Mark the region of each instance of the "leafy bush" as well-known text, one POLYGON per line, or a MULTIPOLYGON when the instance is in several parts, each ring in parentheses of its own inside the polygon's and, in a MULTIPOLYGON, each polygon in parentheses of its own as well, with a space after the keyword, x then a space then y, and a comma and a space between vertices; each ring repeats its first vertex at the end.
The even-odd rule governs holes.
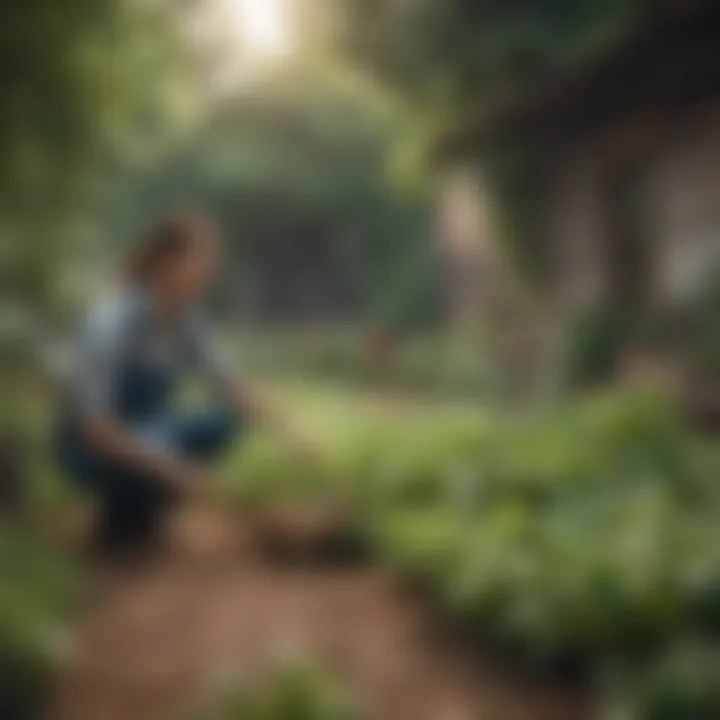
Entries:
POLYGON ((346 697, 315 667, 303 663, 284 668, 264 687, 253 689, 237 686, 222 691, 210 702, 208 707, 193 715, 191 720, 359 720, 360 716, 346 697))
MULTIPOLYGON (((465 460, 465 488, 453 487, 452 465, 434 480, 415 475, 416 485, 424 488, 422 507, 408 511, 409 489, 405 488, 403 508, 383 514, 382 552, 405 559, 413 573, 423 570, 441 584, 437 592, 470 631, 482 636, 489 632, 513 647, 523 646, 529 654, 578 652, 589 657, 647 653, 674 633, 688 630, 699 621, 698 604, 720 578, 720 567, 714 566, 715 548, 720 538, 713 519, 720 497, 714 486, 713 465, 668 411, 642 398, 570 411, 551 420, 489 429, 465 460), (406 546, 414 514, 416 551, 406 546)), ((708 623, 714 610, 706 609, 703 616, 708 623)), ((367 521, 377 523, 377 514, 367 521)))
MULTIPOLYGON (((353 417, 348 420, 355 442, 337 432, 331 470, 321 477, 315 470, 284 461, 253 482, 253 472, 242 474, 243 480, 263 489, 266 497, 285 493, 288 481, 306 484, 319 497, 338 490, 355 501, 363 534, 378 557, 412 580, 469 638, 494 644, 531 665, 552 668, 570 661, 598 672, 621 663, 636 671, 690 636, 720 637, 720 532, 716 520, 720 504, 720 455, 693 435, 665 403, 643 393, 595 398, 522 418, 501 418, 479 413, 444 417, 432 413, 410 420, 353 417)), ((340 417, 333 416, 332 426, 342 425, 340 417)))
POLYGON ((615 312, 605 309, 596 309, 579 318, 570 333, 568 355, 568 373, 572 382, 580 384, 590 384, 607 381, 614 375, 618 368, 621 352, 630 336, 627 318, 615 312))
POLYGON ((42 707, 54 669, 66 649, 69 635, 64 624, 71 609, 76 591, 75 571, 65 559, 16 530, 4 528, 0 531, 0 716, 11 720, 35 717, 42 707))
POLYGON ((631 717, 640 720, 707 720, 720 716, 720 651, 704 642, 692 641, 673 648, 656 662, 638 683, 632 696, 626 703, 631 717))

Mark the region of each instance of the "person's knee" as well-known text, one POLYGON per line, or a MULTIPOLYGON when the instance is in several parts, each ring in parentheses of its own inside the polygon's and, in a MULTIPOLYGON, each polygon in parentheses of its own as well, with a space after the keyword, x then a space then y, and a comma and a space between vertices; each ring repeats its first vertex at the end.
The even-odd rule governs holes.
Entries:
POLYGON ((232 413, 228 411, 216 411, 212 413, 208 419, 207 436, 207 443, 209 448, 209 452, 214 453, 222 452, 235 438, 239 432, 239 428, 240 424, 238 418, 232 413))

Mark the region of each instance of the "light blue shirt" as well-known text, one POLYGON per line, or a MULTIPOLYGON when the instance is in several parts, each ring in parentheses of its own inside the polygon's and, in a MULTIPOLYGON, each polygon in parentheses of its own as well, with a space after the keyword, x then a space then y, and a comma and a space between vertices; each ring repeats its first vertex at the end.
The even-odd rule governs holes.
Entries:
POLYGON ((226 393, 230 375, 210 339, 206 325, 196 313, 189 311, 169 322, 159 316, 150 296, 141 290, 130 289, 100 304, 90 312, 74 349, 70 377, 70 401, 72 406, 82 412, 112 411, 112 406, 123 369, 129 364, 148 363, 165 368, 174 375, 180 373, 199 373, 205 376, 217 394, 226 393))

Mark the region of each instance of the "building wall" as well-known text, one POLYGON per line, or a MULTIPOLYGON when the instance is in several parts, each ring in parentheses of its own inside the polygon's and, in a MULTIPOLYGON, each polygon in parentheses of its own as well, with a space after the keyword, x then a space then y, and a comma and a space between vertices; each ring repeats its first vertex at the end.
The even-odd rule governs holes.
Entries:
POLYGON ((657 249, 655 273, 657 281, 655 290, 659 299, 680 302, 694 292, 720 263, 720 112, 683 128, 660 156, 649 181, 648 199, 651 230, 657 249))
POLYGON ((706 114, 702 119, 694 118, 665 131, 661 138, 654 140, 651 153, 646 147, 634 161, 627 144, 615 137, 608 138, 605 143, 591 142, 583 149, 570 154, 558 178, 549 218, 554 239, 555 294, 560 307, 572 311, 596 305, 606 297, 611 288, 609 254, 610 234, 616 224, 611 216, 608 180, 624 162, 635 168, 634 181, 624 191, 633 194, 632 205, 646 248, 650 271, 648 296, 657 303, 680 302, 694 292, 720 263, 720 116, 720 112, 706 114))

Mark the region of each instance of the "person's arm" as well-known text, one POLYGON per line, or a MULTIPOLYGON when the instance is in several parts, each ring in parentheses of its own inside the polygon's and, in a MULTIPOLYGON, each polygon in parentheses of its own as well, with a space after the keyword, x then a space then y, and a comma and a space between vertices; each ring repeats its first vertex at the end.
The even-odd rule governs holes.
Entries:
POLYGON ((158 483, 179 491, 191 491, 198 483, 199 472, 188 460, 169 454, 137 437, 121 423, 104 413, 90 413, 83 416, 80 421, 80 429, 87 444, 100 454, 113 459, 132 470, 136 471, 137 477, 146 478, 148 483, 158 483))
POLYGON ((229 403, 239 416, 248 418, 264 426, 281 442, 299 454, 305 455, 312 454, 312 445, 308 440, 299 434, 263 393, 254 387, 247 381, 238 377, 231 371, 229 362, 222 358, 205 325, 196 318, 190 327, 189 339, 191 346, 191 351, 196 363, 209 379, 218 397, 229 403))

